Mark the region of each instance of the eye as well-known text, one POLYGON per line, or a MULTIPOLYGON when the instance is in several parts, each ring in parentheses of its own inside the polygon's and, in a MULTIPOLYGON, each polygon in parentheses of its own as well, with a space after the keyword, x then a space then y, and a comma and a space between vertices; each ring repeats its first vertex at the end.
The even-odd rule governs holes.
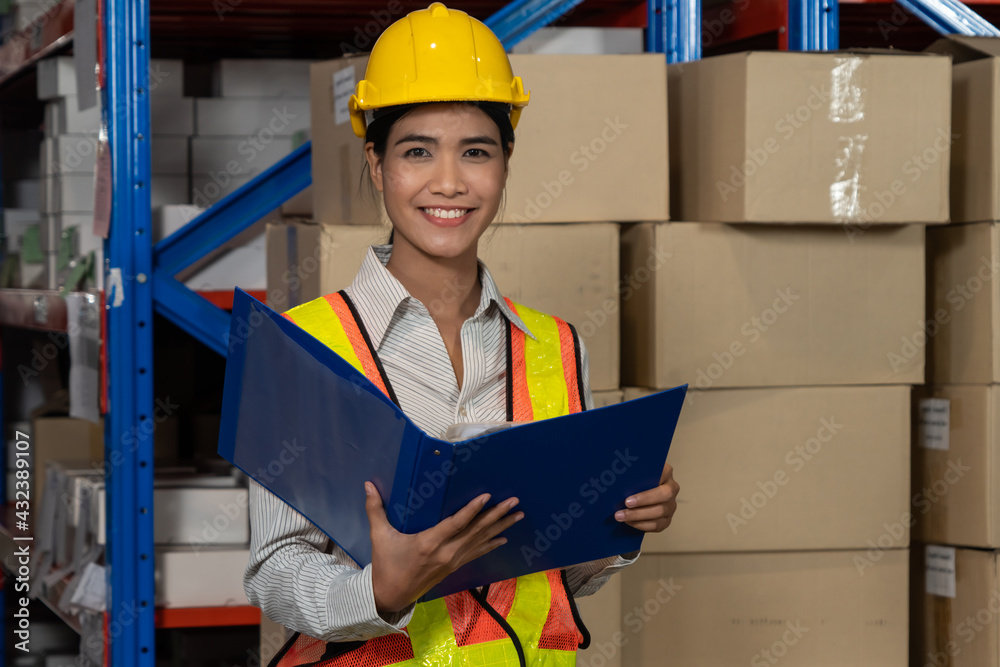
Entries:
POLYGON ((415 147, 408 150, 404 153, 404 157, 426 157, 430 155, 425 148, 419 147, 415 147))
POLYGON ((475 158, 490 158, 490 153, 484 149, 480 148, 472 148, 465 152, 467 156, 475 158))

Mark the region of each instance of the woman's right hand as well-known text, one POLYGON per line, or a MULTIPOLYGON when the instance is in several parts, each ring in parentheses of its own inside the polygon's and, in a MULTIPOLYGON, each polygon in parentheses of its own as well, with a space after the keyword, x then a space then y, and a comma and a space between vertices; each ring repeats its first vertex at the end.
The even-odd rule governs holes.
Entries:
POLYGON ((369 519, 372 548, 372 578, 376 607, 379 612, 395 612, 405 608, 458 568, 506 543, 506 538, 497 536, 523 517, 523 512, 507 514, 518 502, 518 498, 510 498, 485 512, 480 512, 491 497, 487 493, 474 499, 456 513, 428 529, 414 534, 404 534, 394 529, 387 518, 380 495, 371 482, 365 482, 366 510, 369 519))

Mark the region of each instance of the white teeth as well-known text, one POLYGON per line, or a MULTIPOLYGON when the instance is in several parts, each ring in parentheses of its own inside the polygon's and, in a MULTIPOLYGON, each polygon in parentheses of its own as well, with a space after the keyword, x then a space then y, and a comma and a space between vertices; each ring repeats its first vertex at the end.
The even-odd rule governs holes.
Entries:
POLYGON ((446 219, 452 219, 464 216, 470 209, 459 209, 449 210, 437 208, 423 208, 422 210, 435 217, 446 219))

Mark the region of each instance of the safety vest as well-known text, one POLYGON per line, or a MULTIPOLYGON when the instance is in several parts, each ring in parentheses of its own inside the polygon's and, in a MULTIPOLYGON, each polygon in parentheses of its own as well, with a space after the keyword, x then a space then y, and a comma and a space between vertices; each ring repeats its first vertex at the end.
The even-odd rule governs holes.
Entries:
MULTIPOLYGON (((564 570, 552 570, 501 581, 478 590, 463 591, 430 601, 417 603, 405 634, 393 633, 365 641, 327 642, 296 632, 278 652, 268 667, 381 667, 389 664, 410 667, 473 667, 482 665, 516 667, 575 667, 577 647, 586 648, 591 642, 568 587, 564 570)), ((527 421, 558 416, 583 410, 579 343, 574 328, 564 321, 505 299, 535 336, 534 340, 510 322, 507 339, 507 420, 527 421)), ((333 349, 381 389, 398 407, 398 402, 359 315, 347 293, 340 290, 291 309, 282 315, 333 349)))

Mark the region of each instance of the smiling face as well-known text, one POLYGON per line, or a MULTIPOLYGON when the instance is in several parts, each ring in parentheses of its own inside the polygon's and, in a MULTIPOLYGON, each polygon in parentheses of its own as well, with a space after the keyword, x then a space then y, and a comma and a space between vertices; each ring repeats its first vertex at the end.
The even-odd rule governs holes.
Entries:
POLYGON ((374 153, 373 144, 369 142, 365 148, 373 181, 383 195, 386 211, 394 227, 394 245, 408 244, 428 255, 441 258, 476 257, 477 241, 493 220, 499 208, 507 173, 506 162, 497 125, 482 111, 471 105, 455 103, 423 104, 398 120, 389 132, 384 155, 381 159, 374 153))

